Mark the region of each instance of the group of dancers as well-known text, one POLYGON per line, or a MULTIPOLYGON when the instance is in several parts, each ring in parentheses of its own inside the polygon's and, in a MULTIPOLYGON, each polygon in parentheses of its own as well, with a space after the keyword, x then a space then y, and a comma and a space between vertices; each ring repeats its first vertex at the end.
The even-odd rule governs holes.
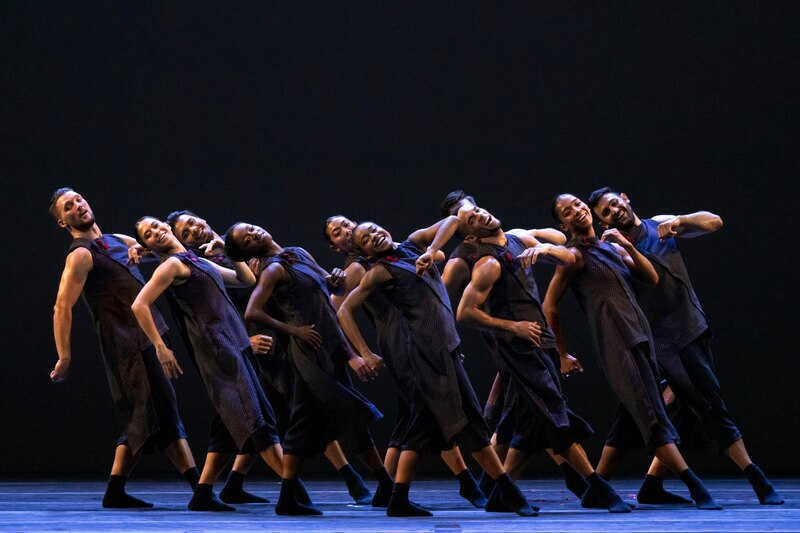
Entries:
POLYGON ((343 255, 343 267, 325 271, 304 248, 279 245, 270 233, 253 223, 237 222, 221 235, 188 209, 172 212, 164 221, 148 215, 135 222, 134 237, 101 232, 87 199, 69 187, 56 190, 49 211, 72 238, 54 309, 54 330, 58 360, 50 376, 55 383, 66 379, 70 370, 72 309, 81 293, 89 306, 100 341, 112 397, 123 426, 103 503, 109 509, 153 506, 125 492, 126 481, 140 455, 161 448, 192 488, 190 511, 234 511, 232 505, 268 501, 244 489, 245 476, 257 455, 282 479, 276 515, 321 515, 299 477, 303 460, 323 454, 341 476, 355 502, 385 508, 387 516, 431 516, 424 506, 408 498, 421 453, 439 454, 459 482, 459 494, 476 507, 534 517, 540 509, 530 504, 515 483, 534 453, 546 452, 563 471, 567 487, 587 507, 625 514, 632 509, 608 483, 629 449, 643 447, 655 456, 637 496, 638 503, 667 504, 693 503, 700 509, 722 509, 684 460, 678 446, 716 445, 742 470, 762 505, 784 503, 762 471, 752 462, 722 398, 709 345, 710 327, 693 288, 675 238, 713 233, 723 225, 719 216, 705 211, 640 219, 627 196, 606 187, 593 192, 586 202, 571 194, 558 195, 551 208, 559 229, 502 229, 501 221, 460 190, 445 196, 438 221, 398 242, 375 221, 356 222, 338 214, 326 219, 324 235, 332 250, 343 255), (570 409, 562 389, 561 377, 584 371, 578 359, 569 353, 557 305, 569 286, 588 319, 598 363, 619 403, 596 469, 580 444, 594 434, 590 425, 570 409), (164 293, 178 329, 215 410, 204 467, 200 473, 189 448, 171 381, 184 373, 171 348, 164 319, 155 302, 164 293), (398 416, 383 460, 367 428, 384 416, 351 382, 348 368, 361 380, 373 379, 386 368, 398 390, 398 416), (464 369, 456 321, 478 329, 498 373, 484 410, 464 369), (538 262, 553 262, 557 269, 542 300, 532 270, 538 262), (354 452, 378 481, 374 495, 343 452, 354 452), (361 308, 377 332, 377 347, 367 344, 354 315, 361 308), (687 486, 691 500, 664 490, 663 478, 671 470, 687 486), (470 453, 484 471, 477 482, 464 462, 463 452, 470 453), (212 489, 233 455, 233 467, 218 497, 212 489), (137 266, 144 260, 160 261, 147 282, 137 266), (441 248, 454 238, 459 242, 446 262, 441 248), (596 235, 594 219, 604 231, 596 235))

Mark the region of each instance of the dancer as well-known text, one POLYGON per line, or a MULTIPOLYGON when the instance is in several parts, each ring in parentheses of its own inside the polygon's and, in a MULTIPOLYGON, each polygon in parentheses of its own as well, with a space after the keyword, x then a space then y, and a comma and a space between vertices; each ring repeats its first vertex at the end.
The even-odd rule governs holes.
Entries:
MULTIPOLYGON (((518 399, 517 390, 507 373, 502 370, 503 365, 498 366, 502 369, 496 376, 484 408, 484 417, 491 428, 494 428, 492 443, 502 461, 505 461, 516 427, 515 405, 518 399)), ((459 224, 455 231, 455 235, 462 239, 451 253, 442 273, 442 277, 452 301, 458 301, 471 276, 472 269, 478 257, 477 253, 479 245, 477 238, 468 234, 465 227, 459 224)), ((576 472, 565 458, 555 454, 546 446, 547 440, 542 427, 536 427, 539 437, 536 441, 553 460, 564 475, 566 487, 580 500, 589 486, 583 476, 576 472)), ((456 215, 462 207, 474 208, 478 205, 473 196, 467 195, 461 190, 449 192, 440 205, 440 217, 445 218, 456 215)), ((552 228, 525 230, 530 236, 540 241, 560 246, 566 242, 566 238, 562 232, 552 228)), ((583 371, 575 357, 568 356, 560 358, 556 357, 554 363, 565 377, 583 371)), ((479 330, 491 360, 496 362, 500 360, 495 336, 490 331, 479 330)), ((492 487, 491 479, 484 473, 481 477, 480 486, 484 493, 490 492, 492 487)), ((517 436, 516 444, 530 443, 531 439, 517 436)), ((526 430, 535 429, 527 424, 526 430)), ((522 470, 524 463, 517 467, 522 470)), ((534 450, 529 447, 529 452, 534 450)))
MULTIPOLYGON (((739 468, 750 482, 761 504, 768 505, 782 504, 783 500, 763 473, 750 459, 741 435, 722 398, 720 385, 714 371, 714 364, 710 346, 711 333, 705 313, 693 288, 676 237, 688 238, 708 234, 722 228, 722 219, 713 213, 702 211, 684 215, 659 215, 643 220, 636 215, 627 196, 605 187, 592 192, 587 202, 602 226, 618 229, 652 264, 659 276, 658 284, 634 284, 637 298, 652 328, 656 359, 678 401, 690 409, 708 435, 739 468)), ((675 496, 663 490, 663 469, 656 458, 639 492, 638 500, 643 503, 679 503, 675 496)), ((610 475, 616 460, 607 463, 605 475, 610 475)))
MULTIPOLYGON (((128 248, 137 243, 133 238, 119 234, 104 234, 96 223, 93 211, 84 196, 65 186, 55 191, 50 202, 50 212, 55 218, 59 226, 67 230, 73 238, 61 278, 54 310, 54 331, 58 360, 49 378, 56 383, 66 381, 71 365, 71 343, 72 309, 81 293, 91 313, 99 339, 112 398, 124 430, 117 443, 114 462, 102 505, 106 508, 152 507, 152 505, 127 494, 125 484, 139 456, 157 446, 161 448, 194 490, 200 476, 186 440, 184 427, 178 411, 174 389, 162 369, 153 346, 138 326, 130 307, 144 283, 137 266, 128 262, 128 248)), ((154 305, 151 310, 159 343, 168 344, 167 327, 154 305)))
POLYGON ((295 369, 293 401, 288 430, 284 439, 285 457, 282 486, 276 513, 289 515, 322 514, 318 509, 296 500, 295 489, 302 461, 323 452, 328 444, 340 437, 354 443, 357 454, 380 483, 372 501, 374 506, 385 506, 393 482, 382 462, 366 426, 382 417, 379 411, 353 387, 346 369, 348 365, 363 380, 376 375, 362 359, 353 353, 339 327, 330 299, 330 291, 341 291, 344 287, 342 272, 337 269, 329 276, 304 249, 295 247, 282 247, 273 240, 271 235, 258 226, 239 222, 226 231, 225 245, 228 257, 233 260, 262 259, 266 262, 245 312, 245 319, 290 336, 289 350, 295 369), (286 317, 286 323, 265 312, 265 306, 272 299, 286 317))
MULTIPOLYGON (((244 324, 248 330, 253 351, 259 357, 251 363, 259 374, 259 380, 276 416, 276 426, 280 436, 284 436, 288 425, 291 407, 294 373, 287 350, 289 342, 288 336, 255 324, 244 324)), ((211 243, 220 237, 203 218, 188 210, 179 210, 169 214, 166 221, 172 229, 173 233, 184 246, 218 265, 232 269, 232 262, 222 253, 209 253, 211 243)), ((344 480, 351 496, 357 504, 370 504, 373 496, 360 475, 348 461, 338 441, 333 440, 325 449, 324 455, 344 480)), ((203 470, 215 482, 231 455, 236 452, 235 444, 217 415, 212 424, 212 433, 203 470)), ((219 495, 225 503, 259 503, 268 501, 244 490, 243 484, 248 471, 254 462, 255 455, 237 455, 227 480, 219 495)), ((254 287, 225 288, 239 314, 243 317, 254 287)), ((270 304, 270 315, 282 317, 280 310, 273 304, 270 304)), ((183 321, 180 317, 177 322, 183 335, 185 328, 180 328, 183 321)), ((300 488, 302 498, 306 501, 305 490, 300 488)), ((182 315, 178 307, 176 315, 182 315)))
MULTIPOLYGON (((364 309, 377 331, 380 349, 385 362, 400 393, 398 397, 398 416, 384 458, 384 464, 389 474, 395 476, 401 450, 408 439, 406 430, 412 416, 410 406, 413 402, 413 369, 409 358, 414 356, 407 351, 414 349, 409 330, 401 313, 380 294, 375 292, 365 303, 364 309)), ((334 308, 338 309, 348 294, 357 285, 372 265, 367 259, 355 252, 352 243, 352 231, 357 225, 345 216, 338 215, 327 218, 325 226, 325 236, 332 250, 346 255, 344 271, 346 275, 345 295, 332 297, 334 308)), ((453 445, 450 449, 436 450, 459 481, 459 494, 477 508, 485 507, 486 499, 466 465, 457 445, 453 445)))
POLYGON ((607 230, 598 240, 593 227, 591 211, 585 203, 571 194, 561 194, 553 201, 552 214, 561 224, 562 229, 570 234, 569 250, 574 260, 571 265, 558 267, 548 289, 544 304, 544 311, 556 337, 560 354, 568 353, 564 340, 557 306, 567 287, 571 287, 589 322, 594 346, 602 369, 620 403, 600 461, 616 448, 631 447, 630 434, 639 433, 647 449, 652 452, 686 484, 698 508, 710 510, 720 509, 702 482, 689 468, 677 448, 678 437, 666 414, 658 383, 658 373, 653 352, 650 328, 634 297, 631 282, 632 276, 652 284, 658 283, 658 275, 650 262, 616 229, 607 230))
MULTIPOLYGON (((462 365, 459 348, 460 342, 446 290, 436 269, 431 268, 421 276, 417 275, 415 263, 424 248, 430 244, 441 223, 416 231, 403 243, 395 245, 389 232, 372 222, 363 222, 355 228, 353 241, 360 253, 377 261, 343 303, 338 313, 342 327, 360 354, 368 358, 374 357, 353 319, 353 314, 374 292, 381 291, 390 302, 400 310, 407 321, 418 356, 412 359, 416 387, 424 405, 419 408, 408 431, 412 434, 435 436, 449 442, 456 439, 461 449, 469 451, 482 467, 497 483, 502 495, 501 502, 523 516, 536 516, 536 512, 527 502, 517 486, 505 471, 488 439, 488 430, 471 384, 462 365)), ((408 493, 419 454, 409 449, 401 452, 394 490, 387 512, 391 516, 429 516, 428 511, 408 501, 408 493)))
MULTIPOLYGON (((539 259, 561 265, 569 264, 574 260, 566 248, 548 243, 542 244, 527 230, 502 231, 499 220, 486 210, 473 205, 462 205, 456 215, 445 220, 427 254, 437 253, 438 243, 448 240, 457 227, 462 234, 475 238, 480 243, 469 282, 462 295, 457 314, 459 321, 493 333, 498 345, 497 365, 510 380, 517 392, 516 418, 519 423, 504 466, 512 477, 519 476, 535 448, 546 448, 552 457, 563 457, 586 481, 588 488, 582 496, 582 501, 596 501, 611 512, 620 513, 630 512, 630 508, 605 480, 596 475, 580 443, 593 434, 589 425, 570 410, 561 389, 558 371, 559 359, 554 336, 544 317, 536 283, 529 266, 539 259)), ((427 261, 424 253, 419 263, 427 261)))
MULTIPOLYGON (((169 290, 181 308, 199 372, 213 406, 241 452, 259 453, 266 464, 278 474, 282 471, 283 454, 276 430, 273 411, 260 386, 251 363, 252 351, 247 333, 223 286, 249 286, 256 280, 244 263, 233 263, 234 270, 222 268, 188 251, 173 235, 169 225, 153 217, 146 216, 139 219, 135 226, 137 238, 144 247, 160 256, 162 261, 131 307, 141 327, 156 347, 156 351, 167 375, 174 379, 183 373, 171 350, 159 339, 150 306, 164 291, 169 290)), ((194 511, 230 511, 235 510, 220 501, 213 492, 213 480, 204 472, 188 508, 194 511)))

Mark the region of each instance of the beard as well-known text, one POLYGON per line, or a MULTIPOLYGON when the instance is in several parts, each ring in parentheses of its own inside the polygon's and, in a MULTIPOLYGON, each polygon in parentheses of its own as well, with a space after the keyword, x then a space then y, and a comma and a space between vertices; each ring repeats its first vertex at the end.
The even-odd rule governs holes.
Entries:
POLYGON ((89 218, 86 222, 81 222, 72 226, 75 229, 81 232, 85 232, 90 230, 94 226, 95 222, 95 218, 93 214, 89 218))

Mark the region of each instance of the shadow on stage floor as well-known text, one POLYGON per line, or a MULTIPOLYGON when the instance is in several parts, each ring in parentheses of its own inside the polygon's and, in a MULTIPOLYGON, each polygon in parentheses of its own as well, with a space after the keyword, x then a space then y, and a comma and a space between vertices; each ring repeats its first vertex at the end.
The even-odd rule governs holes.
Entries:
MULTIPOLYGON (((582 509, 577 499, 557 480, 523 481, 521 485, 527 497, 541 507, 540 515, 533 519, 476 510, 458 495, 456 480, 420 481, 412 486, 411 498, 433 511, 434 517, 409 519, 387 518, 383 509, 352 505, 343 483, 330 481, 306 481, 311 497, 325 513, 323 517, 303 518, 279 517, 273 513, 279 489, 278 482, 248 482, 247 489, 268 498, 274 503, 239 505, 236 513, 210 513, 190 512, 185 507, 191 493, 185 485, 174 481, 150 481, 133 479, 127 487, 131 494, 155 504, 153 510, 103 510, 100 503, 105 486, 103 481, 26 481, 0 482, 0 531, 123 531, 127 533, 154 531, 214 531, 221 532, 268 531, 272 533, 312 531, 377 532, 421 531, 446 533, 491 531, 505 533, 524 531, 583 532, 715 532, 800 531, 800 479, 776 480, 775 485, 787 503, 774 507, 760 506, 745 479, 706 481, 724 511, 698 511, 692 505, 669 506, 640 505, 630 514, 612 515, 604 511, 582 509)), ((614 483, 626 500, 634 504, 638 480, 621 480, 614 483)), ((684 489, 675 481, 667 481, 667 488, 686 494, 684 489)))

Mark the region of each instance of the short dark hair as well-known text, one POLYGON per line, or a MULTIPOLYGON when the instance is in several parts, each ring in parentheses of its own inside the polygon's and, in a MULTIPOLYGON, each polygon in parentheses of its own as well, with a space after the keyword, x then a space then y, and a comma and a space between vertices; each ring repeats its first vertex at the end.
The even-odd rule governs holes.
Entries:
POLYGON ((607 186, 606 186, 592 192, 589 196, 586 203, 593 212, 594 209, 604 195, 609 193, 618 195, 621 194, 607 186))
POLYGON ((71 187, 61 187, 54 192, 50 200, 49 207, 49 211, 52 216, 57 220, 59 220, 59 213, 56 212, 56 203, 61 196, 68 192, 75 192, 71 187))
POLYGON ((255 256, 252 253, 246 250, 237 242, 233 236, 233 232, 237 225, 241 224, 243 222, 237 222, 233 224, 226 230, 224 238, 225 246, 225 254, 229 260, 236 262, 246 261, 255 256))
POLYGON ((476 205, 477 203, 473 196, 468 195, 462 190, 456 190, 447 194, 440 205, 440 216, 444 218, 452 215, 454 207, 462 200, 466 200, 476 205))
POLYGON ((168 214, 165 221, 170 227, 174 234, 175 230, 175 225, 179 217, 183 215, 197 217, 196 214, 188 210, 180 210, 178 211, 174 211, 168 214))
POLYGON ((157 220, 157 218, 150 215, 145 215, 136 220, 134 227, 134 231, 133 233, 136 240, 142 247, 147 248, 147 246, 139 234, 138 229, 140 222, 147 218, 153 218, 157 220))

